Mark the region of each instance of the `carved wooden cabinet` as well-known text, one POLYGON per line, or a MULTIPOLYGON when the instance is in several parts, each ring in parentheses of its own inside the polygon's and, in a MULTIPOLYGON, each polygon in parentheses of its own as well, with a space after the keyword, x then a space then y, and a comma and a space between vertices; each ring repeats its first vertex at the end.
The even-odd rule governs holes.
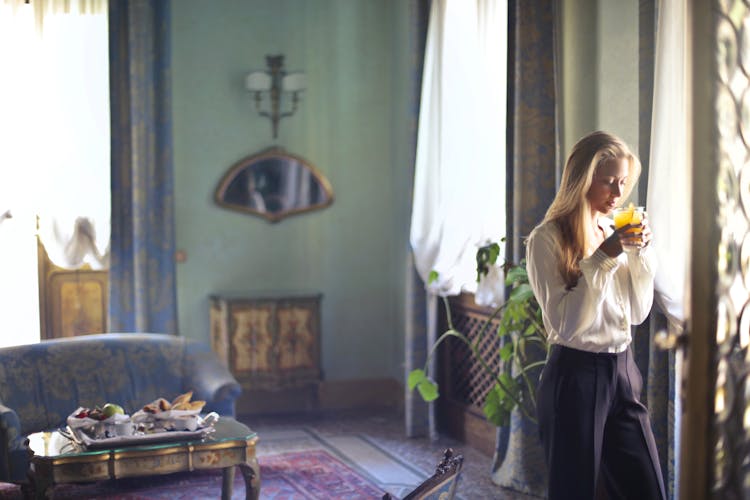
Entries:
POLYGON ((322 376, 320 364, 320 304, 322 295, 318 293, 306 293, 253 292, 249 293, 223 293, 210 296, 210 319, 211 341, 213 349, 225 363, 243 387, 243 392, 237 404, 237 411, 241 414, 266 413, 312 409, 317 405, 317 388, 322 376))

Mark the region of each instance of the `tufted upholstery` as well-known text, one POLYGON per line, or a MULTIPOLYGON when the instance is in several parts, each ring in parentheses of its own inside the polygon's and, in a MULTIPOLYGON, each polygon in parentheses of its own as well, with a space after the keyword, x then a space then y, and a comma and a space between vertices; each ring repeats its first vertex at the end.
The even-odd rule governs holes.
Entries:
POLYGON ((0 480, 20 482, 26 480, 28 461, 24 438, 30 433, 57 428, 64 424, 66 417, 79 406, 91 407, 109 402, 119 403, 130 414, 145 404, 159 397, 171 399, 181 393, 194 390, 193 400, 206 400, 205 412, 215 411, 223 415, 234 415, 235 401, 242 388, 206 344, 171 335, 122 333, 93 335, 43 341, 37 344, 0 348, 0 480))

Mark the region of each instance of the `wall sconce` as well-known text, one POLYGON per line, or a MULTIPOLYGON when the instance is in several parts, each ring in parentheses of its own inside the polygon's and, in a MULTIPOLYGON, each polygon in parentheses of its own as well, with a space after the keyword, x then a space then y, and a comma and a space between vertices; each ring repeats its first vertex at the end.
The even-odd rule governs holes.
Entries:
POLYGON ((268 71, 258 71, 248 74, 246 78, 246 88, 254 94, 255 106, 256 110, 261 116, 268 117, 272 123, 273 139, 277 138, 278 127, 279 121, 283 118, 292 116, 297 109, 299 100, 299 93, 306 88, 306 75, 300 72, 294 73, 287 73, 283 67, 284 55, 271 56, 267 55, 266 60, 268 71), (290 111, 281 112, 282 93, 290 93, 292 98, 290 111), (263 110, 261 106, 265 93, 269 101, 270 110, 263 110))

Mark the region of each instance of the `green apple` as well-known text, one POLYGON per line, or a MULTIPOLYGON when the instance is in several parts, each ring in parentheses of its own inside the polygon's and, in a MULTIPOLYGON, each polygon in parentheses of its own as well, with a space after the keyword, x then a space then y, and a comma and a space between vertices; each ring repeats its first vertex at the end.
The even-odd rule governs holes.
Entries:
POLYGON ((120 406, 116 404, 112 403, 106 403, 102 408, 102 412, 105 418, 109 418, 116 414, 125 414, 124 409, 120 406))

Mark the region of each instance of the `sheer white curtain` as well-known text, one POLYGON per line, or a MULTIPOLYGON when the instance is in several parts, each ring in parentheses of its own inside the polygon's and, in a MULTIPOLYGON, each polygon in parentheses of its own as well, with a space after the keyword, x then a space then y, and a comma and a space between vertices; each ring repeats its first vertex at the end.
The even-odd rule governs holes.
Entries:
MULTIPOLYGON (((663 0, 658 5, 655 58, 654 93, 647 203, 649 218, 654 234, 654 247, 659 263, 655 283, 655 300, 667 317, 672 333, 681 333, 685 316, 685 292, 689 279, 691 205, 690 201, 691 185, 689 162, 689 120, 688 105, 689 89, 687 29, 687 0, 663 0)), ((674 456, 680 457, 681 398, 678 381, 674 407, 674 456)), ((682 353, 677 349, 675 357, 675 380, 682 380, 682 353)), ((679 477, 679 461, 675 461, 674 477, 679 477)), ((674 485, 674 497, 679 498, 679 483, 674 485)))
POLYGON ((423 73, 410 238, 417 270, 426 284, 431 271, 437 271, 438 278, 429 289, 433 292, 448 296, 476 290, 476 249, 489 241, 497 241, 505 235, 505 147, 507 64, 507 0, 434 0, 431 6, 423 73))
POLYGON ((687 0, 666 0, 659 3, 656 39, 654 92, 647 204, 649 218, 654 234, 654 247, 659 263, 656 279, 656 300, 668 318, 671 328, 679 330, 685 317, 684 298, 689 269, 690 215, 690 183, 688 159, 688 147, 689 143, 687 106, 688 86, 686 41, 687 37, 687 0))
MULTIPOLYGON (((43 31, 45 18, 49 18, 53 14, 80 14, 106 14, 107 4, 108 0, 32 0, 2 0, 2 2, 7 8, 1 13, 5 17, 9 11, 15 15, 21 10, 23 17, 28 18, 27 12, 33 12, 33 21, 39 34, 43 31)), ((28 24, 25 18, 23 23, 28 24)))
POLYGON ((53 262, 63 267, 77 267, 86 261, 96 268, 105 267, 109 234, 109 99, 106 1, 35 1, 31 4, 5 0, 0 3, 0 136, 0 214, 8 210, 12 216, 0 222, 0 318, 2 322, 0 345, 34 341, 39 338, 36 235, 37 219, 39 223, 39 233, 53 262))
MULTIPOLYGON (((437 338, 437 295, 455 295, 463 291, 476 292, 476 251, 480 245, 505 237, 505 158, 507 63, 507 0, 432 0, 424 61, 414 185, 410 240, 417 270, 424 282, 428 283, 432 270, 438 273, 438 279, 427 287, 427 343, 429 348, 437 338)), ((485 303, 500 302, 503 293, 502 277, 498 279, 484 297, 485 303)), ((432 404, 428 413, 430 436, 437 437, 434 409, 432 404)), ((435 373, 434 359, 431 371, 435 373)))

